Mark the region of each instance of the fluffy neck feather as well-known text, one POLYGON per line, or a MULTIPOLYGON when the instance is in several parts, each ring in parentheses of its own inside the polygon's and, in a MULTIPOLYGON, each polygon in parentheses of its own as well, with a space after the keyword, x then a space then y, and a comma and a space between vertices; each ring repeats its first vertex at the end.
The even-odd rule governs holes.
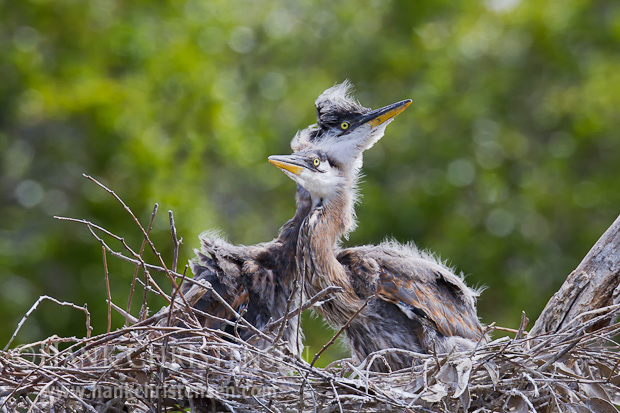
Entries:
POLYGON ((354 205, 355 201, 355 184, 357 180, 357 173, 353 172, 347 176, 345 181, 332 196, 322 199, 313 199, 313 208, 304 221, 298 238, 297 259, 298 269, 303 279, 305 294, 310 297, 329 286, 339 286, 343 288, 344 292, 338 294, 336 298, 321 305, 317 310, 333 326, 342 326, 355 312, 362 304, 362 300, 356 295, 346 270, 336 258, 336 252, 341 237, 349 232, 355 223, 354 205))

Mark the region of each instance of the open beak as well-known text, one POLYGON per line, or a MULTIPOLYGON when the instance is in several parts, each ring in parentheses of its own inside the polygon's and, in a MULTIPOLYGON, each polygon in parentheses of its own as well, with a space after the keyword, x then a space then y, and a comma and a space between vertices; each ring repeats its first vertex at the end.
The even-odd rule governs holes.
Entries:
POLYGON ((281 169, 292 173, 295 175, 300 175, 305 165, 302 161, 302 158, 298 157, 293 154, 289 155, 273 155, 268 158, 269 162, 281 169))
POLYGON ((398 102, 397 102, 379 109, 374 110, 362 116, 359 120, 359 125, 368 123, 372 129, 392 119, 397 115, 404 111, 412 102, 411 98, 398 102))

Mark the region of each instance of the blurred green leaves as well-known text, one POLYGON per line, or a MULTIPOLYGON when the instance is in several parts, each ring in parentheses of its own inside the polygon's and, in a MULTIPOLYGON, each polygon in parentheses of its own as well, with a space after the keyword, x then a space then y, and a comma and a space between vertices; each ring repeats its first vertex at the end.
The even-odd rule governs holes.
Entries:
MULTIPOLYGON (((82 227, 51 219, 54 214, 89 219, 122 236, 137 250, 142 239, 125 212, 108 195, 80 176, 82 172, 95 176, 119 194, 146 225, 155 201, 161 208, 152 235, 169 262, 172 248, 165 210, 173 209, 183 244, 181 263, 190 258, 199 232, 218 227, 235 243, 254 243, 271 239, 294 210, 294 185, 266 162, 267 155, 288 152, 293 133, 314 121, 313 101, 324 89, 348 77, 358 87, 357 98, 366 106, 376 107, 410 97, 415 104, 389 127, 386 138, 366 155, 362 203, 358 208, 359 226, 346 245, 364 244, 392 237, 434 250, 466 273, 470 284, 489 286, 479 301, 482 320, 516 327, 523 309, 531 320, 620 211, 620 138, 620 5, 615 1, 530 2, 515 0, 448 2, 371 1, 360 2, 195 1, 145 2, 40 0, 19 2, 0 1, 0 197, 0 261, 2 326, 0 336, 6 341, 19 319, 41 293, 78 304, 88 301, 96 328, 105 324, 105 299, 100 247, 82 227)), ((35 340, 51 334, 81 335, 84 315, 62 310, 62 317, 36 316, 27 322, 18 340, 35 340)), ((113 301, 125 304, 133 267, 110 259, 113 301)), ((321 323, 313 322, 308 341, 320 343, 315 331, 321 323)))

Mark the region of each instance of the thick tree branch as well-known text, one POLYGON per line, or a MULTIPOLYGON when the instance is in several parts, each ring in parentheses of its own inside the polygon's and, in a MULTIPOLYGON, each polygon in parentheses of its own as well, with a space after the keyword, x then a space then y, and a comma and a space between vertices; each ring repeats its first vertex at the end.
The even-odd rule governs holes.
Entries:
MULTIPOLYGON (((616 304, 620 301, 620 215, 592 248, 576 269, 569 275, 564 283, 549 301, 530 332, 533 335, 557 332, 571 322, 575 317, 584 312, 616 304)), ((600 328, 614 320, 606 320, 609 322, 595 326, 594 329, 600 328)))

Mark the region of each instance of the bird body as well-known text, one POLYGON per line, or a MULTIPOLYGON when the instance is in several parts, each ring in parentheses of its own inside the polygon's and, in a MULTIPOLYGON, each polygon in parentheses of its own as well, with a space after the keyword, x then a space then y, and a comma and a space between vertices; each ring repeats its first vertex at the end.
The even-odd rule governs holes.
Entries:
MULTIPOLYGON (((295 215, 281 227, 278 237, 271 241, 250 246, 232 244, 212 233, 201 234, 201 248, 194 251, 196 256, 191 262, 191 268, 195 279, 208 281, 217 293, 238 312, 242 312, 245 319, 254 326, 262 330, 268 323, 284 316, 288 301, 292 294, 296 272, 296 246, 299 229, 302 221, 310 210, 310 197, 303 188, 299 188, 296 198, 297 208, 295 215)), ((233 315, 208 292, 193 306, 199 310, 225 320, 231 320, 233 315)), ((302 336, 295 334, 297 317, 291 317, 291 321, 286 325, 283 337, 291 353, 297 355, 301 354, 302 336)), ((202 320, 206 327, 224 330, 234 335, 234 328, 216 319, 207 317, 202 320)), ((255 333, 238 326, 237 331, 241 339, 247 340, 255 333)), ((292 302, 293 308, 299 301, 294 295, 292 302)), ((257 346, 263 347, 267 344, 260 339, 257 346)))
MULTIPOLYGON (((328 286, 339 286, 344 290, 334 298, 315 308, 335 329, 345 327, 346 336, 354 356, 359 362, 375 351, 394 348, 426 353, 470 349, 483 337, 483 330, 476 313, 475 303, 477 292, 467 287, 461 278, 438 260, 410 245, 399 245, 393 242, 380 245, 340 249, 339 240, 353 228, 355 219, 354 206, 359 165, 341 165, 322 151, 306 151, 286 156, 271 156, 270 160, 310 193, 312 200, 312 209, 302 222, 297 242, 297 264, 306 295, 312 295, 328 286)), ((413 357, 397 352, 383 356, 388 365, 374 365, 374 369, 385 371, 409 367, 414 361, 413 357)))
MULTIPOLYGON (((370 315, 370 321, 358 320, 349 330, 352 348, 361 349, 355 356, 362 361, 371 353, 386 348, 400 348, 423 353, 445 353, 450 351, 471 349, 482 336, 483 330, 478 318, 475 305, 478 292, 467 287, 462 278, 436 258, 419 250, 413 245, 401 245, 392 241, 380 245, 344 249, 337 252, 338 261, 344 266, 347 274, 355 274, 354 284, 367 284, 368 297, 374 294, 375 298, 369 302, 369 309, 362 312, 362 317, 370 315), (378 337, 377 342, 368 344, 368 337, 378 337), (372 328, 383 330, 374 334, 367 330, 374 324, 372 328), (372 319, 377 319, 379 323, 378 328, 372 319)), ((412 358, 401 355, 388 356, 397 358, 390 364, 394 369, 412 365, 412 358)))

